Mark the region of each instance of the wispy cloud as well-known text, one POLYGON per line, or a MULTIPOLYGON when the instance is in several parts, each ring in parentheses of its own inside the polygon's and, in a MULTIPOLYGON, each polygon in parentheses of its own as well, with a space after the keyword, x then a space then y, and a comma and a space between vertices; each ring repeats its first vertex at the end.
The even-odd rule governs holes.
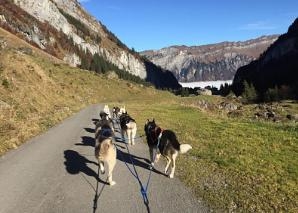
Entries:
POLYGON ((250 31, 259 30, 273 30, 277 28, 277 27, 265 21, 256 21, 258 22, 250 23, 246 24, 238 28, 241 30, 246 30, 250 31))

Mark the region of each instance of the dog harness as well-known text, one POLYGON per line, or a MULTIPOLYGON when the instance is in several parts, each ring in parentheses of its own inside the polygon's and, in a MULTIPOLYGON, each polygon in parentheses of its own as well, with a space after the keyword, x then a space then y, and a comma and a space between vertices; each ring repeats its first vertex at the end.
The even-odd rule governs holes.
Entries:
POLYGON ((102 128, 100 131, 100 135, 106 137, 110 137, 112 134, 112 130, 108 128, 102 128))

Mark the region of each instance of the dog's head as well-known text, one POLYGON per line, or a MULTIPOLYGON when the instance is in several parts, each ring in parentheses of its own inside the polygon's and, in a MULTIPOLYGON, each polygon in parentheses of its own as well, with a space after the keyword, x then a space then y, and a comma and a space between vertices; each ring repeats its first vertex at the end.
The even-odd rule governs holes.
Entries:
POLYGON ((108 105, 104 105, 104 109, 109 110, 109 106, 108 105))
POLYGON ((144 130, 147 136, 147 134, 150 134, 150 132, 154 131, 154 130, 157 126, 155 122, 155 120, 154 118, 151 122, 148 118, 145 124, 144 129, 144 130))
POLYGON ((127 113, 125 106, 121 107, 119 110, 119 114, 122 114, 127 113))
POLYGON ((113 107, 113 113, 118 114, 120 112, 120 108, 118 107, 113 107))
POLYGON ((145 124, 144 129, 147 139, 148 144, 151 145, 156 144, 158 139, 158 137, 162 131, 162 129, 156 124, 154 119, 151 121, 148 119, 145 124))
POLYGON ((108 120, 108 114, 106 112, 102 111, 100 113, 100 118, 103 120, 108 120))

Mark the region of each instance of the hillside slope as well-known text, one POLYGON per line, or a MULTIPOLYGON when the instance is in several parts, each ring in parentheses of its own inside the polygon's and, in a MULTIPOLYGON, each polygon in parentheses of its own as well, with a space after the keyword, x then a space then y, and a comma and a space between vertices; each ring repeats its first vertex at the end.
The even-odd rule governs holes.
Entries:
POLYGON ((269 45, 277 39, 276 35, 271 36, 265 36, 250 40, 241 42, 227 42, 198 46, 173 46, 154 51, 151 50, 140 53, 149 59, 149 60, 165 69, 170 70, 180 82, 204 81, 223 80, 229 80, 233 79, 235 73, 238 68, 247 64, 258 57, 262 52, 266 50, 269 45))
MULTIPOLYGON (((116 100, 121 103, 131 100, 137 100, 141 97, 156 97, 156 93, 153 88, 145 87, 115 78, 110 79, 108 75, 99 75, 97 73, 70 67, 64 62, 19 39, 15 36, 0 28, 0 155, 10 148, 15 148, 26 140, 39 133, 47 129, 85 106, 95 103, 116 100)), ((163 94, 162 90, 159 94, 163 94)))
MULTIPOLYGON (((73 66, 79 66, 85 69, 92 69, 96 53, 105 60, 114 65, 119 69, 127 72, 142 79, 147 80, 148 73, 145 62, 138 54, 128 48, 111 32, 101 23, 86 12, 76 0, 42 0, 38 1, 32 0, 2 0, 0 7, 0 26, 4 28, 48 53, 61 59, 73 66)), ((165 84, 160 86, 162 88, 170 88, 175 89, 180 87, 176 79, 171 78, 165 84)), ((157 69, 155 65, 155 71, 158 79, 169 71, 157 69)))
POLYGON ((234 92, 238 95, 242 93, 243 89, 243 82, 246 81, 252 84, 260 94, 264 94, 269 88, 274 88, 276 87, 280 89, 285 93, 292 93, 290 94, 286 94, 294 98, 298 98, 298 29, 298 17, 289 28, 287 33, 280 36, 261 56, 258 60, 253 61, 249 64, 238 69, 235 75, 233 83, 233 88, 234 92))

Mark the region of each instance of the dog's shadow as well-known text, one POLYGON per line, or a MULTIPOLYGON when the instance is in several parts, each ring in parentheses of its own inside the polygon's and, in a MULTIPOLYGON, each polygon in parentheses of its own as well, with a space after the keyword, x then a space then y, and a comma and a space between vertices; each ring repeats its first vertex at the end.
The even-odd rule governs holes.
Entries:
POLYGON ((74 145, 81 146, 88 146, 95 147, 95 139, 93 137, 87 136, 82 136, 81 139, 82 137, 82 141, 81 143, 77 143, 74 145))
POLYGON ((93 124, 96 125, 96 123, 100 120, 98 119, 92 119, 93 124))
POLYGON ((88 176, 94 177, 97 181, 102 183, 107 184, 107 183, 99 178, 97 173, 95 171, 88 167, 87 163, 93 164, 98 166, 98 164, 96 162, 88 160, 88 159, 83 156, 81 156, 78 152, 71 150, 65 150, 64 153, 65 163, 64 161, 65 168, 68 173, 73 175, 78 174, 81 172, 87 175, 88 176))
POLYGON ((84 130, 90 133, 95 133, 95 129, 93 128, 84 128, 84 130))
MULTIPOLYGON (((150 170, 150 161, 148 159, 141 157, 136 156, 130 153, 131 154, 122 151, 119 149, 117 149, 117 158, 118 160, 123 162, 128 165, 129 164, 139 167, 144 168, 142 169, 150 170), (140 160, 143 160, 147 162, 148 163, 146 163, 140 160)), ((151 168, 153 172, 154 172, 161 175, 166 176, 168 176, 167 175, 159 171, 154 168, 151 168)))

